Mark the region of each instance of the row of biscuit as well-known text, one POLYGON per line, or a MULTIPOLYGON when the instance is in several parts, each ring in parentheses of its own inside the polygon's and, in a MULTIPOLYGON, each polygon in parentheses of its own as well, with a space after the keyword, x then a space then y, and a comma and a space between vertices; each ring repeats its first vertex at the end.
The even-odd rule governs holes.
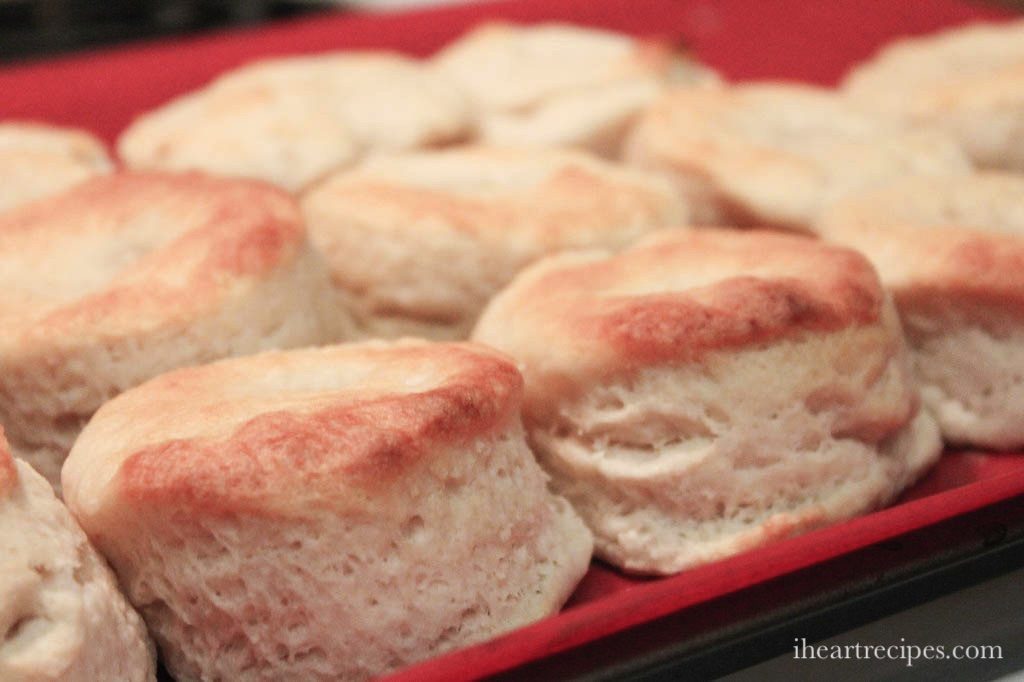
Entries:
MULTIPOLYGON (((5 195, 0 195, 0 418, 14 450, 62 490, 74 521, 33 471, 0 448, 0 539, 8 549, 0 593, 0 678, 152 679, 154 658, 142 627, 76 524, 111 564, 129 601, 140 612, 170 671, 179 679, 364 678, 500 633, 557 611, 596 555, 626 570, 664 575, 884 506, 924 472, 948 441, 1011 449, 1023 443, 1019 328, 1023 179, 1008 173, 977 173, 971 164, 1015 169, 1013 127, 974 125, 990 100, 896 112, 893 96, 881 116, 834 92, 793 85, 728 86, 662 47, 571 27, 477 30, 426 65, 389 55, 309 57, 246 66, 136 122, 118 143, 123 161, 141 170, 116 172, 95 143, 78 133, 20 126, 0 130, 5 195), (866 254, 779 232, 682 228, 705 223, 816 232, 866 254), (409 334, 474 344, 412 341, 333 342, 409 334), (533 148, 533 144, 576 146, 627 160, 631 168, 578 151, 533 148), (258 182, 179 172, 188 169, 271 180, 298 196, 258 182), (469 139, 493 144, 410 152, 469 139)), ((908 59, 972 58, 969 78, 896 80, 899 88, 974 93, 1017 63, 1012 48, 975 56, 978 32, 1021 36, 1020 25, 963 31, 912 45, 908 59)), ((851 77, 851 93, 902 69, 899 46, 851 77)))
POLYGON ((334 171, 376 154, 474 141, 490 145, 574 146, 615 156, 633 117, 670 85, 715 83, 713 72, 675 55, 665 45, 567 25, 545 25, 529 28, 494 23, 473 31, 425 63, 384 52, 348 52, 264 60, 227 73, 204 88, 141 117, 120 136, 117 149, 127 165, 137 168, 192 169, 265 179, 295 192, 334 171))

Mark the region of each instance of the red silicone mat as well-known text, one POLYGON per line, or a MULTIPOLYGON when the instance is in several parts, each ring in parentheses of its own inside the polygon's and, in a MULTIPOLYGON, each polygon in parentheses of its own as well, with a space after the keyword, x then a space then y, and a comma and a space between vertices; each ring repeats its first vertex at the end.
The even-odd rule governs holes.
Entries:
MULTIPOLYGON (((219 72, 255 57, 332 49, 393 48, 420 55, 426 54, 482 19, 499 17, 524 21, 558 19, 673 39, 732 79, 781 78, 833 84, 849 66, 895 36, 922 33, 979 19, 1000 19, 1009 13, 991 6, 944 0, 862 0, 854 2, 712 0, 519 0, 386 15, 330 15, 262 28, 144 45, 0 69, 0 118, 27 118, 87 127, 110 141, 137 114, 207 80, 219 72)), ((396 675, 394 679, 439 680, 472 678, 499 672, 896 536, 1024 493, 1024 454, 949 453, 934 470, 895 505, 883 511, 663 579, 630 579, 596 562, 562 613, 500 638, 423 663, 396 675)))

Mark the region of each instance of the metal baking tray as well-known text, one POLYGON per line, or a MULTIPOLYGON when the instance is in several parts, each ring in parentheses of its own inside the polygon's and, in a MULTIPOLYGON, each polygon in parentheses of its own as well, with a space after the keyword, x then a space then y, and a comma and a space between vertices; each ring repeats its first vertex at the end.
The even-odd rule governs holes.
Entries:
MULTIPOLYGON (((947 0, 861 0, 855 3, 815 3, 798 0, 752 3, 741 0, 650 0, 641 3, 624 0, 519 0, 385 14, 331 14, 259 28, 145 44, 0 69, 0 118, 26 118, 89 128, 110 142, 134 116, 206 81, 221 71, 257 57, 338 49, 388 48, 425 56, 480 20, 498 18, 522 21, 563 20, 668 39, 712 65, 730 79, 788 79, 831 85, 850 66, 891 38, 979 20, 1010 16, 1005 8, 947 0)), ((991 516, 1024 495, 1024 455, 950 451, 930 474, 887 509, 673 576, 659 579, 628 577, 597 561, 560 614, 499 638, 416 665, 393 676, 395 680, 438 680, 478 678, 538 665, 561 652, 584 651, 589 656, 607 639, 609 647, 627 648, 637 643, 622 634, 704 608, 710 603, 819 567, 830 567, 845 556, 854 564, 871 561, 869 551, 912 533, 947 525, 987 510, 991 516)))

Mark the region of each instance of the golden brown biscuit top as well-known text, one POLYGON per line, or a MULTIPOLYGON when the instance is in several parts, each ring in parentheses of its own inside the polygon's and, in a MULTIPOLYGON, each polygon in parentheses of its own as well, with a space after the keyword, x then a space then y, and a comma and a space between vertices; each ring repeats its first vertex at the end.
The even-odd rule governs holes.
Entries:
POLYGON ((536 105, 549 97, 584 89, 601 88, 638 80, 673 82, 716 80, 711 71, 683 61, 667 45, 633 38, 614 32, 559 23, 550 23, 527 26, 495 21, 476 28, 438 53, 433 62, 439 72, 463 88, 478 109, 490 111, 518 110, 536 105))
POLYGON ((753 216, 752 224, 777 224, 806 229, 824 205, 849 192, 884 183, 890 179, 907 175, 965 173, 971 167, 954 140, 934 130, 907 130, 900 122, 858 109, 832 91, 805 85, 765 82, 718 89, 685 89, 667 93, 647 111, 635 128, 627 145, 629 155, 639 162, 706 178, 725 199, 753 216))
POLYGON ((676 136, 705 139, 709 146, 733 143, 762 145, 767 148, 790 148, 811 153, 827 142, 866 141, 882 131, 892 130, 897 127, 852 109, 828 90, 812 86, 780 82, 746 84, 719 90, 679 90, 668 93, 651 112, 651 117, 676 136))
POLYGON ((360 229, 456 230, 485 242, 510 244, 529 253, 542 253, 574 246, 620 242, 624 245, 640 230, 652 225, 685 224, 687 210, 668 182, 652 174, 624 168, 575 151, 484 147, 465 147, 460 149, 410 154, 371 160, 356 170, 336 174, 304 195, 302 200, 315 241, 328 252, 338 224, 360 229))
POLYGON ((451 83, 431 72, 416 60, 393 53, 355 51, 261 60, 226 73, 204 88, 187 94, 139 117, 118 139, 118 152, 128 165, 139 168, 202 169, 220 174, 265 179, 293 191, 301 190, 330 172, 352 164, 365 154, 453 143, 468 136, 470 121, 466 99, 451 83))
POLYGON ((211 89, 223 93, 256 89, 293 94, 309 107, 331 110, 348 127, 356 143, 368 150, 398 149, 447 143, 465 136, 468 113, 463 95, 450 83, 425 68, 419 61, 395 53, 379 51, 349 52, 320 53, 304 57, 284 57, 258 61, 223 75, 212 84, 211 89))
POLYGON ((824 215, 817 229, 824 238, 850 245, 866 253, 877 267, 885 285, 893 289, 900 300, 933 298, 937 306, 964 296, 976 300, 1009 303, 1024 311, 1024 181, 1024 177, 1008 173, 985 172, 963 177, 909 178, 879 189, 850 196, 832 206, 824 215))
POLYGON ((104 145, 97 138, 82 130, 53 126, 48 124, 25 121, 0 121, 0 154, 23 150, 35 150, 64 155, 88 165, 108 166, 109 162, 104 145))
POLYGON ((963 176, 927 177, 907 178, 880 188, 850 196, 836 203, 829 212, 836 225, 840 219, 852 229, 870 229, 874 226, 901 224, 929 231, 935 228, 959 228, 1024 237, 1024 175, 986 171, 963 176))
POLYGON ((844 82, 844 88, 853 96, 876 108, 915 115, 926 115, 947 112, 966 97, 974 100, 976 107, 986 101, 991 102, 1019 100, 1020 84, 1024 82, 1024 20, 996 24, 980 23, 920 37, 904 38, 882 48, 874 57, 853 69, 844 82))
POLYGON ((869 261, 855 252, 808 239, 768 232, 701 229, 662 231, 615 257, 598 252, 568 254, 548 258, 527 269, 487 307, 472 338, 510 352, 524 368, 529 381, 536 377, 547 385, 540 393, 564 394, 616 376, 630 375, 643 367, 700 363, 716 351, 755 349, 779 340, 879 323, 885 296, 869 261))
POLYGON ((217 179, 197 174, 125 173, 95 178, 49 200, 28 205, 0 215, 0 287, 5 293, 0 300, 0 320, 7 331, 0 339, 6 345, 78 343, 85 337, 125 334, 159 326, 162 321, 213 307, 239 281, 264 276, 296 253, 306 237, 295 202, 286 193, 259 182, 217 179))
POLYGON ((511 362, 496 352, 474 344, 436 344, 407 340, 391 343, 375 342, 284 352, 271 352, 170 372, 120 395, 99 410, 75 445, 64 469, 64 492, 73 507, 87 514, 99 514, 114 497, 142 506, 154 503, 190 509, 201 514, 235 513, 302 515, 325 509, 364 510, 375 506, 396 480, 425 467, 443 480, 443 465, 435 462, 438 453, 467 445, 473 438, 506 427, 519 410, 523 380, 511 362))

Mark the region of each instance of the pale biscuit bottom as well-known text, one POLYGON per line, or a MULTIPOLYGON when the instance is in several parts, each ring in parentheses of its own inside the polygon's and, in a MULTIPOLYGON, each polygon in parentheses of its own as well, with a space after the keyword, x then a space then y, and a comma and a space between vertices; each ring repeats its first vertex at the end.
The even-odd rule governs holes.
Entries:
MULTIPOLYGON (((938 429, 931 415, 922 410, 910 425, 877 446, 850 439, 838 439, 811 450, 792 450, 793 463, 773 463, 760 471, 727 472, 714 465, 696 477, 684 468, 667 467, 650 481, 609 474, 601 480, 562 476, 554 466, 555 490, 569 499, 595 534, 595 555, 630 572, 669 574, 704 564, 884 507, 938 459, 940 441, 938 429), (722 492, 723 478, 749 479, 746 491, 722 492), (820 468, 822 473, 809 473, 806 488, 801 467, 820 468), (770 487, 778 497, 764 499, 759 487, 770 487)), ((579 445, 550 441, 542 435, 537 437, 541 448, 557 449, 563 457, 579 445)), ((696 457, 685 444, 661 451, 664 458, 696 457)), ((734 458, 740 453, 715 451, 715 455, 734 458)))
POLYGON ((14 461, 20 485, 8 499, 0 500, 0 535, 15 534, 9 541, 0 540, 5 552, 0 555, 0 680, 60 680, 64 682, 93 682, 107 680, 141 682, 155 679, 155 656, 141 620, 118 591, 115 578, 43 478, 23 462, 14 461))
POLYGON ((540 461, 553 477, 552 489, 570 500, 595 535, 595 554, 630 572, 670 574, 880 508, 891 501, 940 457, 942 444, 933 416, 916 407, 907 388, 909 379, 901 356, 879 358, 846 368, 847 376, 836 376, 832 363, 843 363, 845 355, 821 356, 821 364, 794 365, 793 359, 822 353, 827 339, 811 344, 787 344, 748 353, 731 369, 647 369, 630 381, 593 388, 580 401, 562 405, 556 417, 531 429, 532 443, 540 461), (787 376, 771 382, 782 365, 789 368, 787 376))
POLYGON ((592 537, 566 502, 547 493, 544 474, 526 450, 519 425, 476 439, 442 458, 460 463, 419 483, 420 499, 395 501, 390 514, 376 518, 332 516, 328 511, 292 519, 279 517, 180 518, 162 513, 143 521, 130 547, 118 544, 116 562, 130 598, 139 607, 159 644, 169 670, 180 679, 365 679, 456 648, 484 640, 557 612, 588 568, 592 537))
POLYGON ((923 402, 937 419, 945 440, 956 445, 971 445, 999 449, 1012 449, 1024 445, 1024 328, 1020 327, 998 330, 989 329, 979 324, 964 324, 938 328, 909 314, 904 319, 923 402))

